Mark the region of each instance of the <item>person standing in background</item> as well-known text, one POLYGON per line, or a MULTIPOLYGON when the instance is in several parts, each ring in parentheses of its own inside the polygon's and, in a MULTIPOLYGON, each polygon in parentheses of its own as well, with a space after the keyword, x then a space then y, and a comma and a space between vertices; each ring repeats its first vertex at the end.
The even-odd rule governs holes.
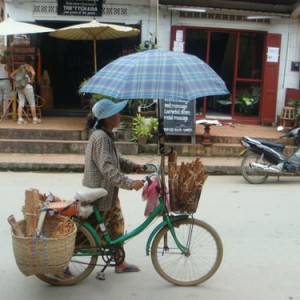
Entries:
MULTIPOLYGON (((32 61, 32 60, 31 56, 25 56, 24 60, 25 62, 24 66, 28 77, 28 82, 24 88, 20 89, 18 89, 18 124, 26 124, 27 122, 23 119, 22 115, 25 104, 26 99, 28 101, 33 119, 32 122, 35 124, 41 123, 41 120, 37 118, 36 113, 35 95, 34 94, 33 84, 35 79, 35 72, 33 66, 31 65, 32 61)), ((14 79, 14 77, 18 71, 20 67, 18 69, 14 70, 11 74, 11 78, 14 79)))
POLYGON ((4 109, 3 110, 3 114, 7 113, 8 106, 12 96, 12 89, 10 79, 11 70, 7 56, 3 55, 5 56, 1 56, 0 61, 0 110, 4 109))

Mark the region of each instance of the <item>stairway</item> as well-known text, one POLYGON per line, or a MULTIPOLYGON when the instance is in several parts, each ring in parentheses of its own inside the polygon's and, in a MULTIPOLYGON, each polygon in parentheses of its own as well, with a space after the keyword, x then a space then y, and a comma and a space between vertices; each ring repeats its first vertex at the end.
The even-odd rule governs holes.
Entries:
MULTIPOLYGON (((29 124, 19 127, 13 123, 14 126, 10 126, 8 120, 4 120, 0 125, 0 153, 16 153, 39 154, 76 154, 83 155, 89 135, 89 131, 85 128, 84 119, 81 119, 82 126, 74 125, 74 118, 49 118, 42 123, 44 124, 33 126, 35 125, 29 124)), ((239 132, 233 129, 229 130, 226 127, 212 130, 211 136, 212 146, 203 146, 201 143, 203 139, 203 133, 199 129, 196 136, 195 144, 191 143, 191 138, 187 136, 167 136, 165 144, 166 151, 171 148, 176 149, 179 156, 221 157, 238 157, 242 149, 239 142, 241 136, 246 135, 253 136, 254 133, 245 127, 239 132)), ((136 155, 140 153, 149 154, 158 154, 158 147, 157 143, 143 145, 130 142, 130 132, 119 130, 117 132, 117 146, 123 154, 136 155)), ((266 128, 257 133, 258 137, 276 141, 283 141, 279 139, 280 134, 266 134, 271 128, 266 128)), ((293 151, 293 141, 286 140, 287 146, 286 151, 287 155, 293 151)))

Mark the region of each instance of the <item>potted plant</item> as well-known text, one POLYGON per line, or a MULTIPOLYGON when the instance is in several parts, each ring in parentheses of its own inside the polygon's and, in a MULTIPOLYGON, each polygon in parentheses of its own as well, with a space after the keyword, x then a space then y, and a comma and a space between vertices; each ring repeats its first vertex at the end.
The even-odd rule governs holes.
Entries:
POLYGON ((300 120, 300 98, 296 99, 289 99, 291 100, 287 103, 291 106, 295 108, 296 121, 299 122, 300 120))
POLYGON ((140 114, 137 114, 135 118, 133 118, 132 127, 132 137, 131 141, 134 141, 140 143, 147 143, 149 139, 151 139, 156 132, 157 130, 157 126, 158 122, 157 119, 153 118, 146 118, 140 114))
POLYGON ((150 139, 150 142, 153 143, 157 143, 158 139, 158 119, 156 118, 151 117, 150 119, 149 117, 149 124, 148 124, 150 132, 151 132, 152 136, 150 139))
POLYGON ((239 110, 242 115, 249 115, 252 113, 255 103, 256 105, 255 97, 253 97, 250 93, 246 92, 242 93, 244 94, 239 95, 237 100, 236 103, 239 107, 239 110))

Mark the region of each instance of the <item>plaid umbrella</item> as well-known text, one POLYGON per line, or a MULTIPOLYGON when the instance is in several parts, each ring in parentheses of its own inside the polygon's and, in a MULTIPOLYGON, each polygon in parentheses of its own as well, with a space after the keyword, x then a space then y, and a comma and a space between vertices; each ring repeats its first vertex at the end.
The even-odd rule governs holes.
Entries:
POLYGON ((223 81, 212 68, 196 56, 179 52, 165 51, 154 49, 125 56, 118 59, 109 64, 92 76, 87 82, 79 91, 83 93, 93 93, 106 95, 118 99, 154 99, 183 100, 190 100, 205 96, 227 94, 229 93, 223 81))
MULTIPOLYGON (((180 100, 192 100, 203 96, 227 94, 229 93, 223 81, 211 67, 195 56, 179 52, 165 51, 154 49, 125 56, 118 59, 109 64, 92 76, 87 82, 79 91, 83 93, 91 93, 107 95, 119 99, 161 99, 177 101, 180 100)), ((165 182, 164 159, 165 155, 163 123, 163 118, 159 118, 159 150, 161 154, 161 168, 162 190, 164 190, 165 182)))

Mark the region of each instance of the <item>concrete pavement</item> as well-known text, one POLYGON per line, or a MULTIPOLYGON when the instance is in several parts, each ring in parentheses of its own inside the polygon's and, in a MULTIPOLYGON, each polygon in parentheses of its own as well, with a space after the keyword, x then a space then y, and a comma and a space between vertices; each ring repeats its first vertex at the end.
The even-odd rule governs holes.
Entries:
MULTIPOLYGON (((271 177, 266 184, 254 186, 246 183, 241 176, 208 176, 195 217, 204 220, 215 228, 221 237, 224 248, 223 260, 217 273, 205 283, 195 287, 176 287, 163 280, 155 271, 150 258, 145 255, 145 244, 149 234, 156 224, 152 224, 148 230, 131 240, 125 245, 127 252, 127 261, 140 265, 142 272, 127 274, 115 274, 112 269, 107 270, 105 282, 95 279, 96 271, 78 285, 69 287, 52 287, 40 281, 34 276, 25 277, 18 269, 14 259, 9 225, 6 218, 13 213, 18 221, 22 216, 21 208, 24 203, 24 190, 30 188, 37 188, 42 192, 51 192, 63 199, 70 199, 81 184, 82 174, 70 173, 0 172, 2 204, 0 212, 0 235, 1 253, 0 268, 1 272, 0 291, 0 299, 13 300, 27 299, 60 300, 66 299, 79 300, 85 299, 94 300, 111 299, 120 300, 139 299, 152 300, 156 299, 167 300, 195 299, 216 300, 222 299, 238 300, 242 299, 249 300, 291 300, 300 298, 299 282, 300 272, 300 246, 299 231, 300 223, 299 212, 300 206, 298 198, 286 195, 297 195, 299 191, 299 178, 281 178, 280 182, 271 177)), ((140 192, 122 190, 120 196, 126 223, 127 230, 131 230, 144 220, 145 203, 141 199, 140 192)))

